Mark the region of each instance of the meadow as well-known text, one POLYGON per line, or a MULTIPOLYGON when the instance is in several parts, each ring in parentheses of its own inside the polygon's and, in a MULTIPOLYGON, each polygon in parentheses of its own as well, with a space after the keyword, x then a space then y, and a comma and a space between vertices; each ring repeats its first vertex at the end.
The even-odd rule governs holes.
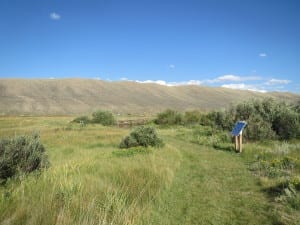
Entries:
POLYGON ((0 117, 0 137, 13 137, 38 131, 41 137, 41 141, 45 147, 51 164, 49 168, 26 175, 11 178, 5 184, 0 186, 0 224, 28 224, 32 225, 49 224, 127 224, 162 224, 166 225, 219 224, 300 224, 300 201, 298 189, 300 185, 299 171, 300 157, 300 140, 287 141, 245 142, 243 153, 237 154, 234 150, 228 132, 214 132, 211 128, 199 125, 195 126, 155 126, 159 135, 165 143, 163 148, 137 147, 125 150, 118 147, 122 138, 130 133, 131 128, 108 127, 96 124, 89 124, 85 126, 71 122, 75 117, 58 117, 0 117))

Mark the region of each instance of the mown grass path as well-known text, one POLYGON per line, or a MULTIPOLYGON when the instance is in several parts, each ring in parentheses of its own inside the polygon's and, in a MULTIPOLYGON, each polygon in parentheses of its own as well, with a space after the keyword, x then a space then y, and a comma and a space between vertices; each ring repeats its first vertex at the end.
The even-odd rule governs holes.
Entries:
POLYGON ((162 192, 160 198, 153 203, 151 215, 142 222, 145 224, 162 224, 166 225, 185 224, 223 224, 276 224, 276 219, 273 215, 270 205, 264 195, 259 189, 254 176, 247 170, 246 166, 238 154, 232 153, 214 150, 214 149, 170 138, 167 142, 179 149, 182 155, 182 161, 175 175, 171 186, 162 192))

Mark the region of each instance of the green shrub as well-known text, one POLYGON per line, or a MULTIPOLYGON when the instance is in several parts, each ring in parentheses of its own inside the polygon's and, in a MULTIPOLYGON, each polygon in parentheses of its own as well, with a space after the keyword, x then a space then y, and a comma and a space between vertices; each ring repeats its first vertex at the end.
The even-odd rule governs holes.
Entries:
POLYGON ((79 123, 82 124, 80 123, 87 124, 91 122, 89 118, 87 117, 89 116, 80 116, 76 118, 71 122, 79 123))
POLYGON ((195 110, 193 111, 189 111, 185 112, 184 117, 184 124, 199 124, 200 121, 202 116, 201 112, 195 110))
POLYGON ((224 130, 231 130, 235 123, 235 117, 234 119, 235 113, 233 109, 230 109, 230 110, 226 112, 227 111, 221 111, 215 112, 215 125, 219 128, 223 129, 224 130))
POLYGON ((204 126, 208 126, 212 127, 216 126, 216 112, 213 111, 213 112, 208 113, 201 116, 199 123, 200 125, 204 126))
POLYGON ((150 146, 157 147, 161 147, 163 144, 162 140, 159 138, 158 137, 156 131, 153 127, 143 126, 142 126, 135 128, 130 134, 130 135, 124 138, 121 142, 119 146, 121 148, 128 148, 140 146, 146 147, 150 146))
POLYGON ((285 139, 298 138, 300 137, 300 116, 299 112, 294 111, 289 108, 286 108, 279 111, 272 123, 272 125, 274 130, 281 139, 285 139))
POLYGON ((0 139, 0 181, 1 183, 5 182, 8 178, 12 177, 20 173, 29 173, 39 169, 47 167, 49 163, 45 150, 44 146, 40 143, 40 139, 38 134, 34 134, 31 136, 21 136, 10 139, 0 139))
POLYGON ((95 112, 92 114, 92 122, 95 123, 101 124, 105 126, 115 125, 116 123, 116 121, 112 113, 108 111, 104 111, 100 110, 95 112))
POLYGON ((254 99, 243 102, 231 107, 227 110, 214 112, 207 114, 205 120, 200 122, 200 124, 205 125, 216 126, 227 131, 232 129, 236 121, 246 120, 248 124, 247 129, 245 129, 245 138, 252 140, 272 139, 276 137, 283 139, 300 138, 300 121, 299 106, 288 105, 288 104, 282 102, 278 102, 271 98, 265 98, 267 99, 259 100, 254 99))
POLYGON ((266 121, 258 114, 252 114, 247 120, 247 128, 245 129, 244 136, 246 139, 253 140, 258 140, 271 139, 275 138, 276 134, 275 133, 272 129, 271 124, 266 121))
POLYGON ((157 124, 162 125, 182 125, 183 123, 183 115, 175 110, 167 109, 167 110, 163 112, 158 114, 156 119, 153 121, 157 124))
POLYGON ((292 177, 291 182, 292 186, 293 184, 297 191, 300 191, 300 176, 295 176, 293 177, 292 177))

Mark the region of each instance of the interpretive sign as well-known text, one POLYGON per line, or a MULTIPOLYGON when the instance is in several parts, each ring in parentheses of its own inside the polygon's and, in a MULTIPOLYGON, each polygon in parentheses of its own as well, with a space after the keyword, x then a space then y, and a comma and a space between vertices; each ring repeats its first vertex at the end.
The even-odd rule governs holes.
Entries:
POLYGON ((235 138, 235 150, 239 152, 242 152, 242 133, 244 128, 246 127, 247 123, 248 122, 242 121, 238 121, 235 125, 235 126, 232 131, 231 133, 235 138))
POLYGON ((232 136, 237 136, 241 135, 242 132, 245 127, 246 127, 247 123, 248 122, 242 121, 238 121, 235 125, 235 126, 232 131, 232 133, 231 131, 232 136))

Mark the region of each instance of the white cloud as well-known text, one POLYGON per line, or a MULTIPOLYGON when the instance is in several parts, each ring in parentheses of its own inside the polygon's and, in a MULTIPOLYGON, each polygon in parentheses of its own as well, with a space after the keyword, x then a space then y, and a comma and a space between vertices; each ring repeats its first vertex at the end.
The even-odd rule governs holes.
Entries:
POLYGON ((259 56, 262 57, 267 57, 267 54, 265 53, 260 53, 259 56))
POLYGON ((270 85, 287 84, 288 84, 292 81, 288 80, 274 79, 270 79, 270 80, 265 83, 265 84, 270 85))
POLYGON ((175 65, 174 64, 170 64, 169 67, 170 69, 174 69, 175 67, 175 65))
POLYGON ((120 80, 126 80, 135 82, 140 83, 148 83, 157 84, 165 86, 174 86, 195 85, 200 85, 217 86, 227 88, 252 91, 264 93, 268 91, 283 90, 285 85, 290 83, 292 81, 288 80, 273 79, 267 80, 264 78, 257 76, 242 76, 232 75, 223 75, 211 80, 193 80, 174 82, 170 82, 163 80, 131 80, 124 78, 120 80), (255 83, 252 81, 259 81, 255 83))
POLYGON ((51 13, 50 14, 50 18, 53 20, 60 20, 61 18, 62 17, 58 14, 54 12, 53 12, 51 13))
POLYGON ((121 77, 123 78, 119 78, 123 81, 127 81, 129 79, 125 77, 121 77))
POLYGON ((137 80, 134 82, 141 83, 152 83, 161 85, 166 86, 175 86, 192 85, 201 85, 202 83, 202 81, 197 80, 193 80, 178 82, 167 82, 163 80, 149 80, 141 81, 137 80))
POLYGON ((217 78, 216 77, 216 81, 220 82, 227 81, 241 81, 241 77, 240 76, 232 75, 223 75, 225 76, 221 76, 217 78))
POLYGON ((174 86, 172 85, 171 84, 166 82, 167 81, 159 80, 148 80, 142 81, 136 80, 137 83, 151 83, 167 86, 174 86))
POLYGON ((255 76, 247 76, 243 77, 235 75, 233 75, 229 74, 231 75, 226 75, 220 76, 216 78, 211 80, 207 80, 206 82, 211 83, 230 82, 237 82, 246 81, 261 80, 261 77, 255 76))
POLYGON ((234 84, 225 84, 221 85, 221 87, 235 89, 243 90, 247 90, 251 91, 260 92, 264 93, 268 91, 259 88, 254 85, 249 85, 242 83, 236 83, 234 84))
POLYGON ((189 85, 200 85, 204 82, 197 80, 189 80, 191 81, 187 81, 186 84, 189 85))

